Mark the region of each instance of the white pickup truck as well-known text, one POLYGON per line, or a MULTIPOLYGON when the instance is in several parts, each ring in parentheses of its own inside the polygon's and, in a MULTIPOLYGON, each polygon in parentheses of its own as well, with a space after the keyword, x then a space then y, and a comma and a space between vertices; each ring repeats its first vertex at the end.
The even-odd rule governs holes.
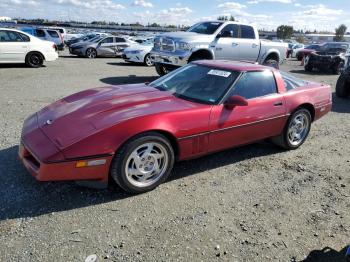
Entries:
POLYGON ((192 61, 206 59, 219 59, 258 62, 256 63, 272 66, 276 68, 286 59, 288 44, 268 41, 260 40, 257 28, 251 25, 238 22, 209 21, 197 23, 185 32, 174 32, 161 34, 156 36, 151 54, 152 59, 159 75, 163 75, 176 68, 186 64, 192 61))

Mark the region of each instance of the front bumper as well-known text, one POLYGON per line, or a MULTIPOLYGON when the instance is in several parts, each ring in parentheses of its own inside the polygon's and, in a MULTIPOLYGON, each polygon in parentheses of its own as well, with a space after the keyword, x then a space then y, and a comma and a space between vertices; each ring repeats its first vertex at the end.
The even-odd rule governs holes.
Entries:
POLYGON ((152 61, 155 63, 167 64, 180 67, 181 66, 183 66, 187 64, 190 56, 191 54, 190 52, 182 53, 181 54, 176 52, 172 53, 164 52, 160 52, 152 51, 150 56, 151 56, 152 61))
POLYGON ((20 143, 18 155, 24 166, 28 171, 36 180, 41 181, 82 181, 91 180, 99 182, 108 182, 109 170, 110 165, 112 161, 113 156, 109 156, 99 157, 93 158, 93 160, 100 160, 105 159, 106 161, 105 165, 76 168, 76 163, 82 160, 76 160, 47 163, 43 162, 35 156, 23 142, 20 143))
POLYGON ((124 54, 126 53, 122 54, 122 58, 127 62, 144 63, 144 57, 140 54, 124 54))
POLYGON ((69 50, 70 54, 77 55, 82 56, 80 55, 85 55, 84 50, 83 48, 71 48, 70 46, 69 50))

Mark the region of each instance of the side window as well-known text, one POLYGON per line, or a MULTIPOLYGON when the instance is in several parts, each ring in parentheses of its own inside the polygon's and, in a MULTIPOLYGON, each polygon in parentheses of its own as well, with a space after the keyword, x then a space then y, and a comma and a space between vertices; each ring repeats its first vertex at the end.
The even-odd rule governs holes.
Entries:
POLYGON ((277 93, 277 88, 274 76, 270 69, 265 71, 253 72, 246 72, 235 85, 230 96, 237 95, 241 96, 247 99, 251 99, 253 98, 260 97, 272 94, 277 93))
POLYGON ((255 33, 253 27, 244 25, 239 26, 241 27, 241 38, 246 39, 254 39, 256 38, 255 33))
POLYGON ((117 43, 124 42, 125 42, 127 41, 123 38, 117 37, 115 39, 117 43))
POLYGON ((230 24, 226 26, 222 29, 221 33, 221 37, 225 37, 238 38, 238 36, 239 26, 235 24, 230 24))
POLYGON ((57 32, 58 31, 51 30, 49 30, 47 31, 50 36, 54 38, 59 38, 59 36, 57 32))
POLYGON ((108 38, 107 38, 101 41, 101 44, 113 43, 113 39, 114 38, 110 37, 108 38))
POLYGON ((25 42, 23 38, 22 40, 21 34, 13 31, 0 31, 0 42, 25 42))
POLYGON ((30 42, 30 37, 27 36, 27 35, 20 33, 18 33, 22 39, 23 42, 30 42))
POLYGON ((7 31, 0 31, 0 42, 8 42, 9 41, 9 37, 7 33, 7 31))
POLYGON ((39 37, 45 37, 46 35, 44 30, 40 29, 36 29, 35 32, 36 30, 36 36, 39 37))

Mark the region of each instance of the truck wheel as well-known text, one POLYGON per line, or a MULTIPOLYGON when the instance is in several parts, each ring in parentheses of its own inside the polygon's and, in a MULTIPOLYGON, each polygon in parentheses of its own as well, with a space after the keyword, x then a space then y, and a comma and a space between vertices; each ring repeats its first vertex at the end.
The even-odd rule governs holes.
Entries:
POLYGON ((271 59, 269 59, 267 60, 262 64, 266 66, 276 68, 274 69, 279 69, 279 62, 277 60, 271 59))
POLYGON ((338 63, 340 64, 335 64, 332 68, 332 70, 333 74, 338 75, 341 73, 341 70, 344 64, 343 62, 338 63))
POLYGON ((345 98, 349 96, 350 95, 350 91, 349 84, 347 81, 347 76, 344 72, 339 78, 336 85, 336 95, 340 98, 345 98))
POLYGON ((27 54, 25 61, 26 65, 33 68, 37 68, 42 66, 44 61, 43 57, 40 53, 34 52, 27 54))
POLYGON ((312 72, 313 70, 313 66, 308 64, 306 65, 305 66, 305 71, 308 72, 312 72))
POLYGON ((169 71, 165 65, 160 63, 155 63, 154 66, 155 64, 155 68, 157 72, 160 76, 162 76, 166 75, 169 71))

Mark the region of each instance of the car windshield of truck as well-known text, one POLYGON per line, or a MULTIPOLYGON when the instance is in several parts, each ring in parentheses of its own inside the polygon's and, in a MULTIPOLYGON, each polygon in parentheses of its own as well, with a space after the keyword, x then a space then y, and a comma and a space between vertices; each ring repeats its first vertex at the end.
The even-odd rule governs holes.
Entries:
POLYGON ((206 35, 214 34, 216 31, 223 23, 217 22, 203 22, 205 23, 200 23, 195 25, 186 31, 191 32, 202 34, 208 34, 206 35))
POLYGON ((239 72, 221 69, 193 64, 189 64, 172 72, 169 74, 149 84, 158 90, 171 92, 175 97, 194 102, 206 104, 217 104, 226 93, 240 74, 239 72))

